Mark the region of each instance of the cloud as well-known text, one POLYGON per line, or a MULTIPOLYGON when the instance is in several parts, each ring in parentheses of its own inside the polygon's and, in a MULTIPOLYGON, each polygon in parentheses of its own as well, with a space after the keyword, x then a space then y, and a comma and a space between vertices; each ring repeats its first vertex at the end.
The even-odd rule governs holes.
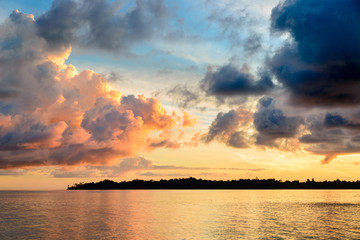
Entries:
POLYGON ((190 174, 186 173, 156 173, 152 172, 148 171, 150 172, 141 173, 137 174, 140 176, 151 177, 181 177, 198 176, 225 176, 228 174, 224 173, 215 173, 207 172, 199 173, 193 174, 195 173, 190 174))
POLYGON ((108 80, 110 82, 123 82, 123 78, 120 73, 112 71, 110 72, 104 73, 102 74, 104 78, 108 80))
POLYGON ((155 1, 141 0, 137 0, 133 2, 100 0, 95 1, 89 0, 54 0, 49 11, 43 14, 36 20, 36 25, 40 36, 48 41, 50 48, 66 48, 74 44, 82 46, 89 46, 112 51, 128 51, 128 47, 132 46, 136 42, 143 41, 152 37, 157 33, 160 32, 168 14, 168 10, 163 0, 155 1))
POLYGON ((219 170, 238 171, 259 171, 266 170, 263 168, 252 168, 248 169, 244 168, 220 168, 202 167, 186 167, 182 166, 164 165, 155 165, 154 164, 153 169, 160 170, 166 169, 167 170, 206 170, 219 170))
POLYGON ((277 51, 269 62, 269 67, 283 85, 291 94, 290 99, 294 104, 312 106, 332 106, 341 105, 352 106, 359 105, 360 100, 358 92, 360 88, 360 65, 359 61, 360 51, 359 43, 360 37, 357 30, 360 26, 359 3, 355 0, 343 1, 287 0, 280 3, 272 10, 271 21, 273 33, 290 33, 292 39, 277 51))
MULTIPOLYGON (((89 166, 84 170, 99 171, 99 165, 112 165, 119 160, 135 156, 142 152, 162 148, 176 149, 182 146, 196 146, 200 140, 206 144, 215 141, 237 148, 249 147, 253 144, 278 147, 281 140, 297 141, 309 152, 326 156, 322 163, 328 163, 339 154, 358 153, 360 149, 359 95, 360 83, 359 43, 360 36, 357 32, 359 21, 359 4, 354 0, 345 1, 284 0, 273 9, 271 17, 271 28, 273 36, 289 36, 283 45, 270 53, 264 66, 255 74, 246 63, 240 68, 233 63, 208 68, 205 77, 193 86, 179 84, 167 91, 167 95, 174 99, 183 109, 201 103, 207 105, 211 103, 235 105, 234 110, 219 113, 205 134, 195 133, 192 139, 185 141, 183 128, 194 126, 196 119, 185 112, 178 113, 166 111, 158 99, 144 96, 124 95, 112 88, 111 82, 122 75, 114 72, 104 76, 91 70, 77 71, 76 67, 66 63, 73 45, 107 50, 116 53, 129 53, 134 45, 158 37, 168 41, 172 36, 180 36, 174 20, 170 24, 173 35, 168 30, 169 5, 163 1, 126 1, 54 0, 51 9, 38 17, 15 10, 0 26, 0 169, 23 168, 49 165, 79 167, 89 166), (243 108, 251 97, 260 98, 256 112, 243 108)), ((260 33, 250 31, 257 24, 245 9, 229 13, 220 8, 214 10, 208 20, 220 30, 230 43, 247 56, 263 48, 260 33)))
MULTIPOLYGON (((179 147, 183 144, 182 139, 183 128, 192 125, 193 118, 185 113, 179 116, 174 112, 167 112, 158 99, 141 96, 123 95, 112 87, 102 75, 90 70, 78 72, 75 66, 64 64, 71 52, 72 34, 60 29, 69 27, 65 21, 74 21, 64 14, 75 14, 78 10, 80 15, 87 11, 95 11, 95 5, 99 7, 98 11, 102 11, 105 1, 69 1, 61 0, 54 2, 51 10, 36 21, 32 15, 25 14, 15 10, 0 27, 0 87, 3 91, 0 100, 0 169, 20 168, 55 165, 65 166, 110 165, 120 159, 135 156, 142 151, 148 151, 161 147, 179 147), (85 4, 90 9, 78 9, 78 4, 85 4), (55 35, 53 39, 42 31, 55 35), (56 38, 56 34, 62 34, 62 37, 56 38)), ((139 14, 149 14, 145 8, 151 7, 155 13, 162 2, 153 3, 138 1, 130 10, 136 19, 139 14)))
POLYGON ((247 137, 247 134, 243 131, 248 127, 252 120, 252 114, 249 110, 243 109, 238 109, 236 110, 232 110, 226 113, 221 112, 217 114, 216 118, 212 123, 207 133, 202 138, 202 142, 209 143, 215 139, 220 142, 224 143, 229 146, 236 148, 245 148, 249 146, 250 141, 247 137))
POLYGON ((141 157, 135 157, 133 158, 126 158, 121 160, 119 164, 115 165, 106 166, 106 165, 99 166, 95 166, 91 165, 80 166, 74 169, 60 168, 57 169, 52 172, 53 177, 60 178, 76 178, 99 177, 118 177, 123 175, 130 171, 135 171, 152 168, 152 161, 148 160, 141 157))
POLYGON ((198 118, 190 115, 189 113, 185 112, 183 112, 183 121, 182 126, 185 127, 191 127, 195 125, 198 121, 198 118))
MULTIPOLYGON (((252 143, 252 137, 256 138, 255 144, 259 145, 275 147, 282 149, 284 144, 293 146, 285 147, 286 150, 295 149, 306 150, 312 153, 326 156, 322 163, 328 163, 340 154, 356 153, 360 151, 359 141, 360 131, 357 112, 359 112, 360 66, 359 62, 360 50, 358 44, 360 36, 357 32, 360 18, 358 11, 360 6, 357 1, 351 0, 344 3, 339 1, 293 0, 281 1, 272 11, 271 20, 272 40, 286 39, 275 43, 281 46, 267 52, 268 56, 261 69, 266 70, 253 74, 246 63, 240 69, 233 63, 214 68, 209 68, 205 76, 200 83, 201 94, 193 95, 189 92, 183 91, 190 101, 182 100, 186 104, 195 99, 210 99, 214 97, 219 104, 227 103, 236 98, 237 105, 244 106, 251 96, 256 97, 262 97, 259 101, 257 110, 253 115, 253 122, 244 130, 239 129, 238 120, 234 112, 219 113, 202 139, 206 143, 217 140, 233 147, 246 147, 246 143, 252 143), (255 135, 251 136, 250 128, 256 130, 255 135)), ((239 19, 246 16, 247 12, 243 8, 239 13, 239 17, 221 14, 222 8, 212 15, 212 20, 222 26, 224 36, 229 37, 235 32, 233 28, 239 19)), ((242 37, 231 40, 240 40, 242 37)))
POLYGON ((327 164, 335 158, 336 158, 336 155, 334 154, 332 155, 326 155, 324 159, 323 159, 321 163, 323 164, 327 164))
MULTIPOLYGON (((2 104, 7 106, 8 111, 14 111, 16 105, 21 105, 30 109, 32 106, 28 103, 28 99, 33 98, 34 102, 45 104, 55 101, 60 94, 57 88, 58 84, 53 78, 56 67, 56 65, 50 62, 45 62, 45 58, 43 54, 45 41, 37 36, 33 16, 21 13, 15 10, 5 22, 0 25, 0 65, 2 66, 0 70, 0 100, 3 100, 2 104), (31 96, 30 91, 42 90, 44 95, 48 100, 47 102, 41 101, 42 96, 31 96), (28 68, 32 68, 33 74, 28 76, 28 68), (11 101, 15 99, 16 97, 18 101, 11 101)), ((57 56, 52 55, 54 61, 57 56)))
POLYGON ((300 137, 299 139, 301 143, 309 144, 324 143, 332 143, 337 144, 335 143, 340 143, 341 141, 339 138, 339 134, 332 134, 329 132, 325 133, 311 134, 306 134, 300 137))
POLYGON ((205 77, 202 81, 202 89, 209 95, 242 95, 259 95, 271 90, 274 86, 272 82, 270 77, 264 73, 259 80, 255 80, 255 78, 249 71, 248 67, 245 64, 241 70, 239 70, 230 64, 221 67, 214 72, 210 67, 205 77))
MULTIPOLYGON (((252 74, 249 65, 245 64, 239 69, 235 64, 230 63, 222 66, 208 66, 207 71, 204 77, 194 85, 190 86, 186 84, 178 84, 171 88, 163 91, 168 96, 181 108, 186 108, 203 105, 207 106, 210 101, 218 106, 222 105, 235 106, 243 105, 249 101, 253 96, 257 97, 272 92, 277 86, 272 82, 271 77, 267 72, 259 72, 258 76, 252 74)), ((163 94, 160 91, 156 94, 163 94)))
MULTIPOLYGON (((286 142, 285 150, 295 149, 325 156, 323 163, 328 163, 340 154, 356 153, 360 151, 359 141, 360 131, 358 117, 360 99, 358 94, 360 87, 360 49, 359 44, 360 36, 356 31, 359 27, 359 3, 354 0, 343 2, 339 1, 293 0, 286 0, 280 2, 271 12, 271 36, 269 50, 262 55, 256 55, 258 62, 265 58, 261 71, 255 74, 246 63, 240 68, 235 66, 235 61, 225 65, 209 68, 205 76, 199 83, 200 92, 196 90, 198 86, 191 88, 179 85, 170 92, 184 107, 191 106, 203 101, 216 100, 218 105, 224 104, 244 106, 253 98, 260 98, 256 112, 252 116, 253 121, 242 130, 235 112, 221 113, 215 118, 208 131, 201 139, 206 143, 216 140, 233 147, 244 147, 248 144, 276 147, 282 150, 286 142), (253 135, 251 130, 256 130, 253 135)), ((208 19, 220 29, 226 41, 232 41, 232 46, 244 44, 253 35, 255 45, 259 43, 256 38, 259 34, 247 34, 248 29, 244 24, 251 23, 252 17, 247 18, 249 12, 240 8, 237 15, 229 14, 220 7, 208 19)), ((252 49, 244 45, 236 54, 243 55, 246 48, 252 49)), ((263 48, 254 47, 255 51, 263 48)), ((256 27, 255 23, 249 26, 256 27)))
POLYGON ((328 113, 327 114, 324 121, 324 125, 329 128, 334 128, 338 127, 354 129, 360 129, 360 124, 358 123, 353 123, 346 119, 342 116, 338 114, 334 114, 328 113))
MULTIPOLYGON (((139 157, 126 158, 119 160, 118 164, 112 165, 85 165, 73 167, 66 166, 64 167, 59 167, 51 173, 53 177, 60 178, 78 178, 101 177, 120 177, 124 175, 129 172, 137 172, 138 175, 143 176, 189 176, 190 173, 165 173, 161 170, 194 171, 212 170, 233 171, 262 171, 266 169, 262 168, 255 168, 251 169, 237 168, 221 168, 199 167, 190 167, 167 165, 153 165, 153 161, 137 156, 139 157), (152 171, 145 171, 150 170, 152 171)), ((22 173, 21 170, 6 170, 12 172, 12 174, 22 173)), ((194 173, 197 175, 201 175, 202 173, 194 173)), ((2 171, 7 172, 3 170, 0 170, 0 176, 2 171)))
POLYGON ((52 148, 56 147, 60 145, 61 134, 67 127, 66 123, 60 122, 55 124, 45 125, 42 123, 36 122, 32 122, 36 119, 29 120, 25 119, 21 119, 23 124, 21 128, 16 127, 16 128, 7 131, 0 139, 0 150, 10 150, 25 149, 48 148, 52 148))
POLYGON ((194 106, 200 102, 202 98, 198 91, 191 89, 186 85, 180 85, 178 84, 172 88, 168 90, 167 89, 166 95, 170 96, 181 108, 186 108, 192 106, 194 106))
POLYGON ((0 160, 0 169, 6 169, 4 170, 19 168, 28 168, 32 167, 43 166, 47 165, 45 159, 37 160, 34 158, 29 158, 28 156, 28 159, 18 158, 12 156, 8 156, 6 157, 2 157, 0 160))
POLYGON ((207 19, 211 25, 216 28, 220 36, 216 36, 223 41, 226 40, 233 49, 243 52, 243 54, 248 56, 253 54, 260 50, 263 44, 262 39, 262 34, 257 29, 261 22, 261 16, 255 12, 250 10, 248 7, 241 3, 241 7, 237 6, 233 2, 229 3, 214 1, 207 1, 209 10, 209 14, 207 19))
POLYGON ((275 144, 275 139, 286 138, 290 138, 295 137, 299 130, 299 128, 303 121, 300 117, 289 117, 285 116, 282 110, 275 107, 273 98, 264 97, 259 100, 257 110, 254 114, 254 121, 253 123, 256 130, 257 130, 256 143, 260 145, 267 145, 271 146, 275 144))
MULTIPOLYGON (((149 171, 147 172, 137 174, 140 176, 151 177, 189 177, 191 174, 190 175, 186 173, 157 173, 149 171)), ((194 174, 197 175, 199 174, 194 174)))
POLYGON ((214 71, 210 68, 208 70, 205 77, 201 82, 201 89, 209 96, 216 96, 220 100, 227 97, 232 96, 242 96, 257 95, 261 95, 270 91, 275 87, 270 77, 267 73, 262 73, 258 80, 256 77, 250 73, 249 67, 244 64, 241 70, 238 69, 234 66, 230 64, 221 67, 214 71))
MULTIPOLYGON (((179 139, 173 140, 172 131, 176 124, 182 127, 182 119, 175 114, 169 115, 158 100, 153 98, 146 98, 142 96, 137 97, 130 95, 122 97, 120 102, 100 97, 95 102, 93 107, 83 113, 81 127, 88 134, 88 138, 83 139, 84 142, 65 144, 59 149, 54 149, 50 155, 54 164, 65 164, 69 165, 90 164, 105 164, 110 163, 121 157, 137 155, 138 151, 155 149, 160 147, 173 148, 179 148, 181 145, 179 139), (156 132, 158 133, 155 137, 151 134, 156 132)), ((72 137, 72 132, 70 131, 63 134, 64 139, 72 137)))
POLYGON ((302 135, 299 139, 301 143, 305 144, 305 149, 310 152, 321 155, 325 155, 325 156, 322 162, 324 164, 328 163, 337 157, 337 155, 356 153, 360 151, 360 145, 358 139, 360 132, 359 124, 357 121, 357 116, 350 116, 346 108, 342 113, 331 113, 321 114, 314 118, 310 118, 306 121, 307 129, 309 133, 302 135), (347 114, 347 117, 346 117, 342 114, 347 114))
POLYGON ((162 147, 176 149, 180 147, 180 144, 179 143, 167 140, 161 140, 163 141, 158 141, 152 142, 148 144, 149 148, 155 148, 162 147))
POLYGON ((19 169, 13 170, 4 170, 0 169, 0 176, 11 176, 24 175, 24 171, 22 170, 17 170, 19 169))

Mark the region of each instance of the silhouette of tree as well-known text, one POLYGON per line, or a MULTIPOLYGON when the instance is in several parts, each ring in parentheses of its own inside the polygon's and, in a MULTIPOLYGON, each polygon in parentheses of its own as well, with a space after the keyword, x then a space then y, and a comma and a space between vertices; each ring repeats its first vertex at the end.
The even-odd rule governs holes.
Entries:
POLYGON ((193 177, 188 178, 170 179, 168 180, 162 179, 158 181, 152 180, 144 181, 146 180, 135 179, 131 181, 127 181, 117 182, 107 179, 96 183, 92 182, 88 183, 75 183, 72 187, 68 186, 67 190, 80 190, 103 189, 360 189, 360 181, 341 181, 338 179, 334 181, 330 181, 316 182, 313 178, 310 182, 308 178, 306 182, 301 182, 298 180, 291 181, 287 180, 283 182, 282 180, 270 179, 253 179, 225 180, 227 181, 219 180, 209 180, 197 179, 193 177))

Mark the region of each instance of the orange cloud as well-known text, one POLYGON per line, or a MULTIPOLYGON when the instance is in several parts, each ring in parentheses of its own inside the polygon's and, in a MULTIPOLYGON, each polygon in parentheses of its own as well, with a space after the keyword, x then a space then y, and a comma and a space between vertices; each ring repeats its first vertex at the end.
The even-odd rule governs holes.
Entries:
POLYGON ((143 96, 123 95, 117 90, 113 89, 107 80, 99 74, 91 70, 84 70, 79 73, 74 65, 66 65, 65 61, 71 53, 71 46, 49 51, 48 43, 37 33, 33 16, 14 11, 11 15, 9 20, 0 26, 0 45, 9 39, 16 39, 21 43, 12 45, 8 48, 0 49, 0 61, 2 65, 0 69, 0 100, 1 106, 6 106, 6 111, 0 112, 0 169, 21 168, 31 166, 56 165, 70 166, 111 164, 120 158, 137 156, 139 152, 163 147, 170 148, 177 148, 181 146, 182 127, 192 126, 195 119, 185 112, 181 118, 175 112, 168 113, 158 99, 143 96))
POLYGON ((185 127, 192 127, 198 122, 198 118, 193 116, 192 116, 186 112, 183 112, 183 121, 182 126, 185 127))

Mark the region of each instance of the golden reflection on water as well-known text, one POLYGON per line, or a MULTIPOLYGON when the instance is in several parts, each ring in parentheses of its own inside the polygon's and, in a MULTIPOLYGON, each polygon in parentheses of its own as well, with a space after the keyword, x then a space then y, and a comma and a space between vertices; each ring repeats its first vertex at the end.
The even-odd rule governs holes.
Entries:
POLYGON ((64 191, 42 192, 0 192, 0 239, 158 239, 312 239, 360 239, 359 223, 360 219, 360 191, 354 190, 112 190, 108 191, 64 191))

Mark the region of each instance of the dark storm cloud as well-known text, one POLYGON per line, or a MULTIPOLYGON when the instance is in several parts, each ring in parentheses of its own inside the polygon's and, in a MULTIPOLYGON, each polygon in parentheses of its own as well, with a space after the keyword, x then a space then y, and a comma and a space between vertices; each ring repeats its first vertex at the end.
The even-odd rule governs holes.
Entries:
POLYGON ((360 142, 360 136, 359 135, 357 136, 352 137, 352 140, 351 138, 352 142, 360 142))
MULTIPOLYGON (((360 153, 360 126, 359 117, 356 113, 360 103, 360 2, 355 0, 342 1, 338 0, 327 1, 315 0, 286 0, 281 2, 272 10, 271 21, 271 28, 273 35, 291 36, 266 61, 264 70, 268 70, 270 74, 253 74, 245 66, 240 70, 230 64, 221 67, 216 70, 209 69, 205 77, 201 82, 200 87, 206 95, 215 97, 219 102, 236 97, 244 97, 264 95, 270 92, 273 94, 278 93, 276 105, 272 98, 260 98, 257 111, 253 116, 253 125, 257 131, 255 144, 282 147, 282 141, 275 141, 279 139, 294 139, 294 145, 300 142, 308 152, 325 156, 322 163, 328 163, 340 154, 360 153), (312 107, 311 111, 305 112, 303 107, 312 107), (282 88, 282 92, 276 92, 275 85, 277 89, 282 88), (288 103, 293 104, 290 109, 288 103)), ((216 133, 218 117, 216 117, 206 136, 209 140, 216 139, 228 144, 233 139, 243 135, 234 127, 232 131, 227 131, 224 139, 221 130, 216 133), (213 132, 215 137, 211 138, 213 132)), ((229 25, 229 31, 224 24, 224 36, 230 32, 233 19, 218 15, 216 20, 229 25)), ((232 119, 232 124, 236 124, 236 119, 232 119)), ((256 41, 250 41, 256 45, 256 41)), ((223 126, 231 126, 230 123, 223 126)))
POLYGON ((315 154, 326 155, 322 161, 324 165, 335 159, 337 155, 356 153, 360 151, 359 139, 360 131, 360 124, 357 123, 357 118, 353 116, 345 109, 340 113, 333 113, 319 114, 314 118, 309 117, 306 121, 306 128, 308 132, 299 138, 299 141, 304 144, 306 150, 315 154))
POLYGON ((332 135, 324 133, 322 134, 308 134, 304 135, 299 138, 300 142, 307 144, 328 143, 341 143, 341 141, 338 137, 340 136, 336 135, 332 135))
POLYGON ((351 122, 342 116, 338 114, 334 114, 328 113, 327 114, 324 121, 324 125, 329 128, 333 128, 338 127, 342 128, 359 129, 360 131, 360 124, 351 122))
POLYGON ((216 70, 215 72, 209 69, 205 77, 201 82, 201 88, 205 91, 207 95, 223 96, 244 95, 260 95, 265 93, 273 89, 274 85, 270 77, 267 73, 263 73, 260 77, 260 79, 256 79, 256 77, 247 71, 246 66, 244 69, 240 70, 230 64, 228 64, 216 70))
POLYGON ((301 136, 299 139, 300 142, 306 144, 314 144, 312 145, 321 144, 342 144, 343 136, 347 134, 344 130, 335 126, 336 125, 339 126, 338 122, 335 124, 335 119, 331 119, 334 116, 338 119, 338 115, 332 115, 328 113, 325 116, 321 114, 315 117, 308 117, 305 121, 306 129, 311 133, 307 133, 301 136))
POLYGON ((343 126, 348 125, 348 121, 344 118, 341 115, 328 113, 325 118, 324 123, 325 126, 330 127, 339 127, 343 126))
POLYGON ((42 37, 46 39, 50 46, 56 48, 67 47, 74 43, 81 45, 88 45, 99 48, 108 50, 125 51, 127 46, 131 46, 135 42, 143 41, 153 36, 157 30, 161 28, 168 13, 163 0, 155 1, 139 0, 129 3, 122 1, 118 1, 110 2, 106 0, 99 0, 95 1, 89 0, 54 0, 50 10, 39 17, 36 21, 39 33, 42 37))
POLYGON ((0 92, 0 99, 6 99, 15 97, 18 94, 17 91, 16 91, 12 89, 1 89, 0 92))
POLYGON ((298 132, 299 128, 303 121, 300 117, 289 117, 285 116, 282 110, 275 108, 273 104, 274 100, 270 98, 264 97, 259 100, 257 112, 254 115, 254 126, 258 132, 257 137, 256 143, 262 145, 274 145, 274 140, 281 138, 290 138, 295 137, 298 132))
POLYGON ((269 63, 271 69, 278 79, 292 94, 291 99, 294 103, 309 105, 359 105, 360 97, 358 93, 360 89, 360 33, 360 3, 356 0, 343 1, 339 0, 328 1, 310 0, 285 0, 272 10, 271 21, 273 32, 290 33, 293 40, 278 50, 269 63))

